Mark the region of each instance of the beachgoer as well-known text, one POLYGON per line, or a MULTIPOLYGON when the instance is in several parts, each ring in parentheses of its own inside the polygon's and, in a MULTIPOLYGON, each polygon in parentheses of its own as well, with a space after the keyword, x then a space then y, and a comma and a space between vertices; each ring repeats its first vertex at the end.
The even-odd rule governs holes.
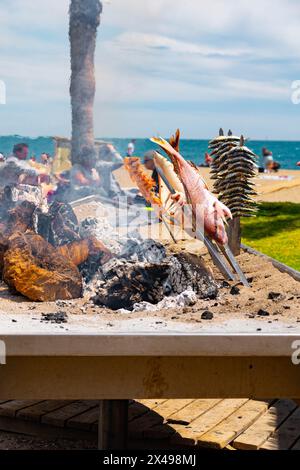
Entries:
POLYGON ((19 143, 14 146, 13 151, 13 155, 7 158, 7 159, 0 169, 0 185, 3 187, 12 184, 19 184, 38 185, 38 174, 37 170, 32 167, 26 160, 28 153, 29 149, 27 143, 19 143))
POLYGON ((112 144, 105 143, 100 146, 98 154, 98 161, 106 162, 121 163, 123 164, 123 159, 122 157, 115 148, 112 144))
POLYGON ((125 195, 124 191, 121 188, 113 173, 116 170, 123 166, 123 160, 119 162, 98 161, 96 164, 96 169, 100 176, 101 182, 101 186, 108 196, 114 198, 120 196, 125 195))
POLYGON ((51 164, 51 160, 50 155, 44 152, 41 155, 41 163, 46 166, 49 166, 51 164))
POLYGON ((205 165, 206 167, 210 167, 213 161, 213 159, 209 154, 207 151, 205 154, 205 165))
POLYGON ((143 162, 146 169, 152 171, 152 179, 156 182, 155 191, 157 194, 159 191, 159 176, 155 166, 154 159, 155 151, 149 151, 144 155, 144 159, 143 162))
POLYGON ((135 141, 134 139, 130 141, 127 148, 127 154, 125 154, 129 157, 133 156, 135 149, 135 141))
POLYGON ((96 168, 96 154, 93 148, 85 147, 81 149, 80 161, 84 162, 81 164, 74 164, 70 171, 70 191, 65 191, 65 196, 69 201, 97 194, 100 196, 107 197, 107 194, 103 188, 100 176, 96 168))
POLYGON ((298 162, 297 163, 296 165, 300 167, 300 161, 298 162))
POLYGON ((276 161, 273 161, 270 165, 270 170, 274 172, 278 172, 278 171, 281 167, 280 163, 276 161))
POLYGON ((273 157, 273 153, 265 147, 262 148, 262 153, 264 164, 265 171, 270 172, 268 171, 272 171, 273 157))
POLYGON ((0 163, 6 162, 5 161, 5 157, 3 153, 1 151, 0 154, 0 163))

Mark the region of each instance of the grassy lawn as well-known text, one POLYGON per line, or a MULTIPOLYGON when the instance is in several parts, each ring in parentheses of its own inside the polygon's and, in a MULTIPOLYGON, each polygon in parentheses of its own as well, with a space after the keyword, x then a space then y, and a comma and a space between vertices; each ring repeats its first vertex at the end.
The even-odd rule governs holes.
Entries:
POLYGON ((256 218, 242 219, 242 235, 244 243, 278 260, 295 269, 300 271, 300 204, 286 203, 262 203, 256 218))

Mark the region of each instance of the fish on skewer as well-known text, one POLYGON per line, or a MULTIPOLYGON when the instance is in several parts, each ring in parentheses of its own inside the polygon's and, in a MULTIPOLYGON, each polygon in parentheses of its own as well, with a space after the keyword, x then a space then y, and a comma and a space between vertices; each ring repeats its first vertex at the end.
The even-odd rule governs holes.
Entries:
POLYGON ((138 157, 126 157, 124 160, 124 164, 125 168, 129 173, 132 180, 138 187, 142 195, 143 195, 147 202, 149 202, 154 210, 157 216, 164 224, 169 232, 172 239, 176 244, 176 241, 168 225, 166 218, 169 215, 167 209, 163 205, 161 198, 156 194, 155 190, 156 186, 156 182, 152 178, 147 175, 138 157))
POLYGON ((221 245, 227 244, 227 236, 225 228, 225 223, 227 218, 232 218, 230 210, 211 193, 210 193, 198 171, 185 160, 178 151, 173 148, 167 141, 161 138, 152 138, 151 141, 159 145, 170 157, 174 165, 176 164, 182 184, 185 190, 187 201, 192 205, 193 215, 197 224, 201 224, 204 228, 205 233, 221 245))
POLYGON ((257 157, 245 144, 245 140, 242 135, 239 143, 227 151, 217 162, 214 166, 214 170, 212 178, 214 179, 214 192, 218 194, 220 198, 230 209, 234 217, 240 217, 243 213, 248 215, 255 212, 255 203, 252 198, 257 194, 254 188, 254 184, 251 180, 257 175, 257 157), (247 210, 248 206, 250 210, 247 210))
POLYGON ((157 206, 162 206, 162 203, 159 197, 156 195, 155 190, 156 183, 153 179, 147 175, 138 157, 126 157, 124 160, 124 165, 126 170, 128 171, 132 181, 136 183, 141 193, 146 200, 150 203, 157 206))

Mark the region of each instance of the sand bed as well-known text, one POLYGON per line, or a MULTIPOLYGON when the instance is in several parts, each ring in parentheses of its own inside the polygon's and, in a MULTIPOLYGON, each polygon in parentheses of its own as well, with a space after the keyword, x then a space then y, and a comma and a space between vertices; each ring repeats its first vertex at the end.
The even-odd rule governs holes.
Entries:
MULTIPOLYGON (((221 287, 217 298, 213 300, 200 300, 192 307, 179 308, 152 312, 121 313, 95 306, 86 298, 69 301, 64 301, 37 303, 31 302, 20 296, 13 296, 3 283, 0 287, 0 323, 2 331, 12 328, 21 332, 25 321, 35 330, 47 331, 49 326, 59 332, 63 330, 68 331, 79 332, 82 326, 89 325, 91 331, 111 331, 117 329, 132 331, 147 330, 154 331, 167 328, 176 331, 184 330, 189 331, 210 325, 221 325, 243 320, 259 329, 259 324, 273 325, 276 330, 277 326, 284 324, 286 328, 300 328, 300 283, 289 276, 278 271, 271 263, 260 257, 243 252, 238 259, 247 277, 251 282, 251 288, 246 288, 236 282, 224 283, 222 278, 212 264, 208 255, 204 253, 204 258, 213 271, 221 287), (43 315, 58 312, 67 315, 66 322, 61 322, 61 317, 57 316, 57 321, 43 315), (209 320, 201 318, 206 311, 213 313, 213 318, 209 320)), ((175 246, 170 244, 168 249, 176 251, 181 249, 199 253, 202 249, 196 242, 193 250, 193 243, 184 241, 175 246)))
MULTIPOLYGON (((278 173, 270 175, 272 179, 265 179, 265 174, 260 174, 254 179, 257 185, 258 197, 258 201, 269 202, 291 202, 300 203, 300 170, 280 170, 278 173), (278 177, 282 178, 289 177, 286 179, 281 179, 277 180, 278 177)), ((126 188, 134 186, 128 174, 123 167, 115 172, 117 178, 122 187, 126 188)), ((212 181, 210 178, 210 172, 209 168, 200 168, 201 173, 205 179, 210 189, 212 189, 212 181)))

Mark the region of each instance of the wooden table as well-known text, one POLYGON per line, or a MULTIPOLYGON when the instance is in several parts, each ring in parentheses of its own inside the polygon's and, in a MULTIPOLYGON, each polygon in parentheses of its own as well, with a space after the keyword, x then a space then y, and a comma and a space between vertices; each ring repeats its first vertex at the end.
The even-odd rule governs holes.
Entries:
POLYGON ((111 322, 109 326, 101 319, 101 315, 75 315, 65 326, 35 321, 23 314, 13 315, 17 322, 13 322, 8 314, 0 314, 0 339, 5 341, 7 354, 7 365, 0 365, 0 399, 60 400, 92 399, 101 400, 100 412, 99 443, 100 448, 117 448, 126 444, 127 412, 127 400, 133 398, 273 398, 289 398, 300 397, 300 369, 291 362, 292 342, 300 340, 300 327, 278 322, 271 324, 261 320, 243 320, 229 321, 219 324, 193 324, 173 322, 154 317, 111 322))

